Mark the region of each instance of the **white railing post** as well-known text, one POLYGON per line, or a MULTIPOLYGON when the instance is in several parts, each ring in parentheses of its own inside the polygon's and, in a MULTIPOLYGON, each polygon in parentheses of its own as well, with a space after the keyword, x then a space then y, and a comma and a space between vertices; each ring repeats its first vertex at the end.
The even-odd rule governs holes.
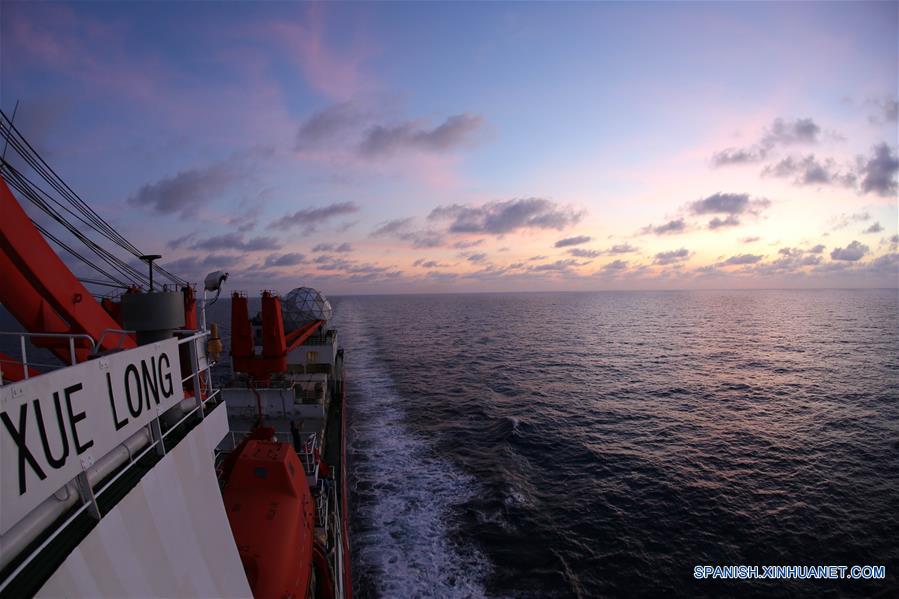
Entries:
POLYGON ((199 409, 199 414, 201 419, 205 417, 203 407, 202 392, 200 382, 199 353, 196 345, 197 339, 192 339, 189 348, 192 375, 193 379, 193 387, 196 405, 199 409))
POLYGON ((29 375, 27 361, 27 355, 25 337, 24 335, 20 335, 20 346, 22 358, 22 362, 23 372, 24 379, 28 379, 29 375))
POLYGON ((69 343, 70 357, 71 365, 76 365, 77 361, 75 351, 75 346, 74 337, 69 337, 69 343))
POLYGON ((165 456, 166 452, 160 422, 158 414, 155 419, 151 421, 150 426, 151 438, 153 438, 156 444, 156 453, 160 456, 165 456))
POLYGON ((101 515, 97 501, 87 476, 86 471, 82 471, 76 478, 76 483, 83 503, 88 505, 87 510, 95 520, 101 520, 101 515))

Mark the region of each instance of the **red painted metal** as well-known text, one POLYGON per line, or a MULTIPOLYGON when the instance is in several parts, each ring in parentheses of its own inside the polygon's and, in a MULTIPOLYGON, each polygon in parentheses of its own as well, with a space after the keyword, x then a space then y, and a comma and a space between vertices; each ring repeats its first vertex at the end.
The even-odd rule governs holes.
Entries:
POLYGON ((198 330, 198 324, 195 292, 192 286, 188 285, 182 288, 182 292, 184 296, 185 322, 183 328, 190 330, 198 330))
MULTIPOLYGON (((4 353, 0 352, 0 368, 2 371, 3 380, 6 382, 13 381, 11 382, 19 381, 24 379, 24 371, 23 364, 18 360, 4 353)), ((41 372, 29 366, 28 371, 29 377, 38 376, 41 372)))
POLYGON ((262 295, 262 326, 263 346, 262 367, 267 373, 282 372, 286 371, 286 343, 280 298, 265 290, 262 295))
POLYGON ((318 320, 309 322, 291 332, 287 338, 287 345, 286 352, 288 353, 292 351, 297 347, 301 345, 313 334, 322 327, 325 321, 318 320))
POLYGON ((323 547, 319 543, 315 543, 313 549, 313 563, 316 574, 316 590, 315 599, 331 599, 335 596, 333 576, 323 547))
POLYGON ((119 326, 119 328, 122 328, 122 316, 121 301, 114 301, 113 299, 105 297, 101 299, 101 305, 106 311, 116 322, 119 326))
POLYGON ((347 423, 346 400, 346 374, 344 369, 341 378, 341 445, 340 449, 341 457, 340 471, 341 481, 341 507, 342 513, 341 522, 344 559, 344 569, 343 573, 344 583, 344 593, 345 599, 352 599, 352 582, 348 522, 349 518, 348 503, 348 497, 349 491, 347 475, 346 445, 347 423))
POLYGON ((247 298, 237 293, 232 294, 232 316, 231 321, 232 339, 231 352, 233 369, 237 372, 242 372, 259 381, 268 381, 274 373, 287 372, 287 355, 306 340, 323 325, 325 321, 312 321, 285 335, 280 298, 267 291, 262 294, 262 355, 255 355, 252 327, 249 321, 247 298))
MULTIPOLYGON (((0 288, 0 301, 9 311, 28 331, 37 332, 68 334, 77 332, 62 319, 31 285, 5 251, 0 251, 0 281, 4 281, 0 288)), ((61 338, 46 338, 42 339, 32 339, 32 344, 50 349, 63 362, 70 363, 68 340, 61 338)), ((89 345, 86 340, 80 339, 76 341, 76 356, 79 361, 85 360, 89 352, 89 345)))
POLYGON ((252 328, 249 321, 247 297, 236 292, 232 294, 231 319, 231 353, 234 371, 246 372, 254 355, 254 342, 252 328))
POLYGON ((292 597, 297 598, 306 597, 313 563, 314 503, 303 468, 293 448, 287 443, 252 440, 247 442, 236 461, 223 490, 223 498, 232 531, 255 599, 292 597))
MULTIPOLYGON (((25 328, 32 332, 58 332, 87 334, 96 339, 100 338, 104 330, 121 328, 119 324, 110 316, 73 275, 34 226, 7 186, 0 177, 0 278, 0 301, 25 328)), ((115 335, 108 335, 103 342, 103 349, 128 348, 136 347, 134 340, 129 338, 122 340, 115 335)), ((60 346, 58 342, 47 343, 55 353, 68 355, 68 349, 60 346)), ((87 359, 87 351, 83 348, 75 351, 79 360, 87 359)))

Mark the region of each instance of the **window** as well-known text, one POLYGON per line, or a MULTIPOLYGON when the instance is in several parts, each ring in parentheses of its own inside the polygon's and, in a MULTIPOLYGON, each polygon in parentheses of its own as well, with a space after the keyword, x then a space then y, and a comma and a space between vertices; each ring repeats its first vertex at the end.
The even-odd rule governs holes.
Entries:
POLYGON ((317 360, 317 351, 308 351, 306 355, 306 361, 309 362, 316 362, 317 360))

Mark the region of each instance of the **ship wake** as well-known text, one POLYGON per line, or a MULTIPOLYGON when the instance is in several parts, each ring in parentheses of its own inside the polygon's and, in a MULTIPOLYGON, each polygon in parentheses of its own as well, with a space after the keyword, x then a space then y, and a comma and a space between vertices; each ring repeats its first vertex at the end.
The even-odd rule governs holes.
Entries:
POLYGON ((354 586, 360 596, 401 597, 481 597, 485 595, 483 581, 490 569, 484 555, 454 536, 453 512, 455 507, 473 498, 478 482, 435 454, 427 438, 412 433, 404 423, 403 401, 382 364, 377 361, 373 339, 352 313, 343 315, 341 324, 347 344, 350 399, 350 484, 352 488, 352 542, 354 586))

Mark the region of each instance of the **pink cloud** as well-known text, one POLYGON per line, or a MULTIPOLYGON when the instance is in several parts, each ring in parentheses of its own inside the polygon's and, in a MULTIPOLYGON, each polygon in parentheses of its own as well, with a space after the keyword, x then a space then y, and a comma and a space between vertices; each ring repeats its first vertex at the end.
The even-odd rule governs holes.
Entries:
POLYGON ((362 72, 362 63, 375 53, 374 47, 358 41, 358 37, 354 37, 353 46, 340 50, 328 43, 325 5, 318 3, 303 4, 304 12, 302 18, 295 21, 282 21, 270 22, 254 30, 262 39, 273 39, 288 50, 287 58, 298 65, 306 82, 318 92, 334 100, 346 100, 373 87, 373 81, 362 72))

